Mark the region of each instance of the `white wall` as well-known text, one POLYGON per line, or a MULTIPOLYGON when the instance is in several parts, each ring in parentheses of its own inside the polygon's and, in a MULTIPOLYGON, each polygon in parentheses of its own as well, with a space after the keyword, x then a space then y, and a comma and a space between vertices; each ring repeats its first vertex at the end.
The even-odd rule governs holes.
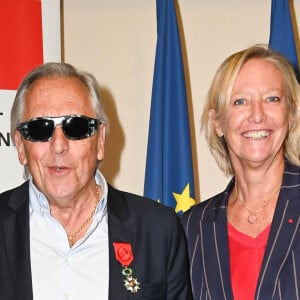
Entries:
MULTIPOLYGON (((94 74, 102 86, 105 105, 112 122, 103 170, 107 177, 116 187, 140 194, 143 193, 144 177, 153 70, 156 41, 156 0, 64 0, 64 51, 65 61, 94 74)), ((189 71, 189 76, 197 149, 198 168, 201 200, 223 190, 228 180, 219 170, 211 156, 199 127, 199 121, 202 107, 209 85, 218 66, 230 54, 256 43, 267 43, 269 35, 271 0, 212 0, 208 1, 194 0, 178 0, 184 32, 189 71)), ((298 15, 298 28, 300 17, 300 0, 295 0, 295 10, 298 15)))

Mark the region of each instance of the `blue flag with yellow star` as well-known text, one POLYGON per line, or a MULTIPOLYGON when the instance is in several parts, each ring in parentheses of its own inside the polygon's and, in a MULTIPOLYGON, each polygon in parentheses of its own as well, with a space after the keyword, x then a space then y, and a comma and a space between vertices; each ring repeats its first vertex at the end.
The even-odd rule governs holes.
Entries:
POLYGON ((295 38, 291 16, 291 9, 289 0, 272 0, 271 11, 271 19, 270 30, 269 45, 270 47, 284 55, 293 65, 299 80, 299 67, 296 47, 295 38))
POLYGON ((176 14, 174 0, 156 0, 157 18, 157 41, 152 93, 146 167, 144 191, 145 196, 174 208, 176 212, 180 214, 185 211, 195 203, 191 141, 185 79, 181 47, 176 14))

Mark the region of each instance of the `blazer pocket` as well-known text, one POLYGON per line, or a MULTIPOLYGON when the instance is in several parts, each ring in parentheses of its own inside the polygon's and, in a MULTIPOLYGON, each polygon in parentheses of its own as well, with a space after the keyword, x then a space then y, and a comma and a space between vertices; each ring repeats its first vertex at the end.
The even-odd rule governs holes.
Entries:
POLYGON ((130 296, 129 299, 144 300, 165 300, 166 296, 165 281, 160 281, 158 282, 153 282, 149 283, 141 282, 140 284, 140 288, 136 294, 131 294, 131 298, 130 296))

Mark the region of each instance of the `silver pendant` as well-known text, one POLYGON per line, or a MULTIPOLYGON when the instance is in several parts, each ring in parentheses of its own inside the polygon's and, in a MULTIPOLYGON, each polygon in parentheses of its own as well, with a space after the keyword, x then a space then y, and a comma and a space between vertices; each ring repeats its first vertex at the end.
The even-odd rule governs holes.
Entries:
POLYGON ((132 277, 132 269, 125 266, 122 271, 122 273, 126 278, 124 281, 124 285, 126 289, 132 293, 137 293, 140 288, 140 284, 137 280, 137 279, 132 277))
POLYGON ((137 293, 140 288, 139 285, 141 284, 136 280, 138 279, 131 277, 133 276, 128 276, 124 281, 124 285, 128 291, 130 291, 132 293, 137 293))

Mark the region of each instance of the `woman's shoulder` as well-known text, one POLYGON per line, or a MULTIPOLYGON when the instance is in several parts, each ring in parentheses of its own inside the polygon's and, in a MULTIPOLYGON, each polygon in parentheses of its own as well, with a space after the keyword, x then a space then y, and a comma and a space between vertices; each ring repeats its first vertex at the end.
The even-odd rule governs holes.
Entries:
POLYGON ((182 222, 184 225, 188 223, 198 222, 206 216, 204 215, 209 215, 215 211, 215 209, 223 205, 225 206, 224 201, 226 197, 226 195, 224 191, 211 197, 195 205, 185 212, 182 216, 182 222))

